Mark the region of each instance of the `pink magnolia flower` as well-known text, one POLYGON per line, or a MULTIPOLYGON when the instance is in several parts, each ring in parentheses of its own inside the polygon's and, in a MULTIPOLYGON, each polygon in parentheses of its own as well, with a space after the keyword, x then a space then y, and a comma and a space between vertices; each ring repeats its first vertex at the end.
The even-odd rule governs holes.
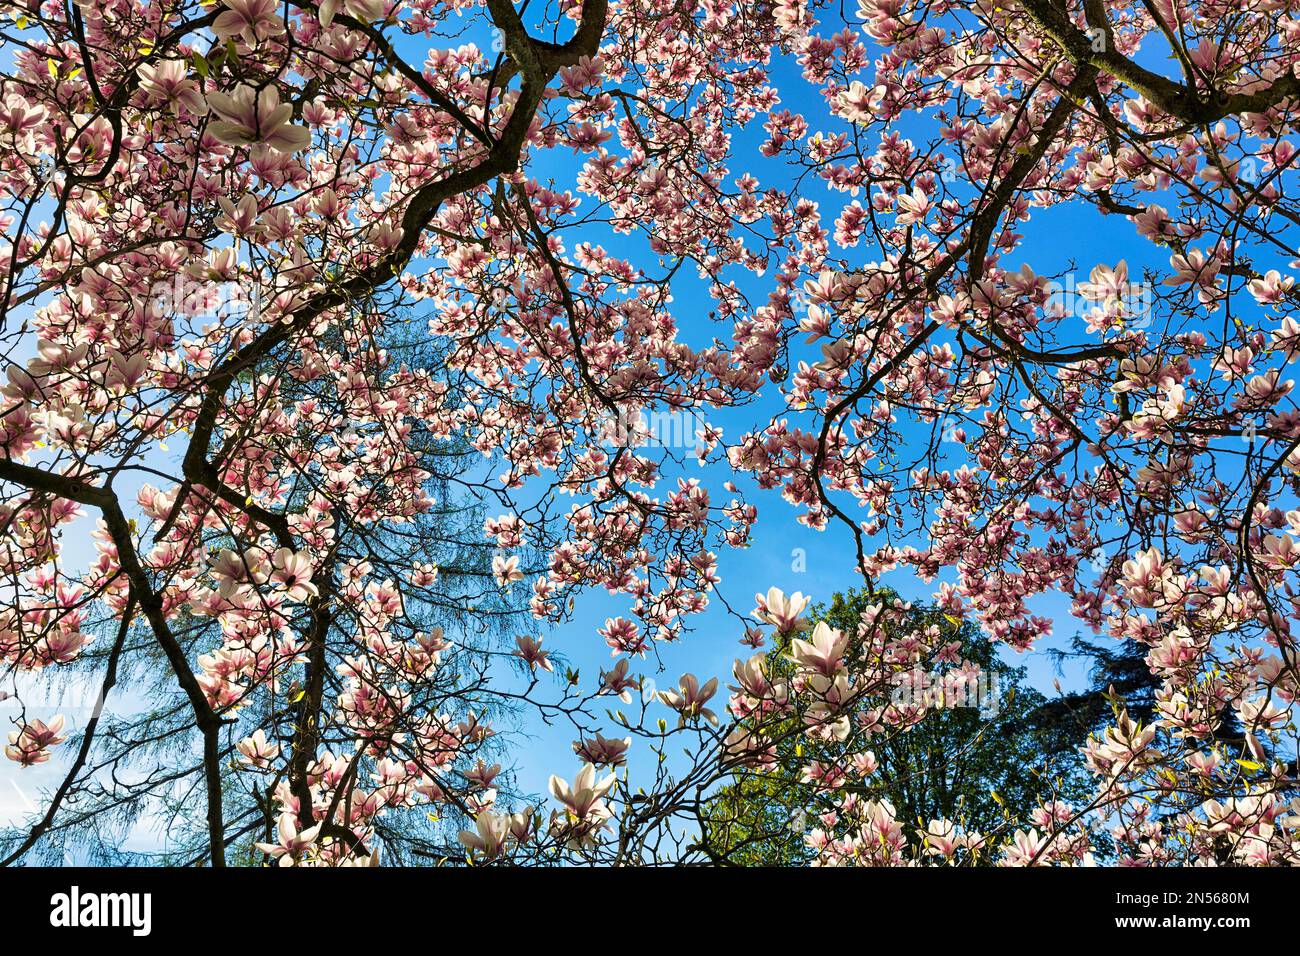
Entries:
POLYGON ((274 569, 269 577, 282 586, 291 600, 302 601, 318 595, 318 589, 311 582, 313 571, 311 558, 303 551, 295 552, 287 548, 280 548, 273 554, 273 563, 274 569))
POLYGON ((853 80, 846 90, 839 93, 835 101, 835 112, 850 122, 857 123, 867 123, 872 119, 883 96, 883 90, 880 86, 870 87, 858 80, 853 80))
POLYGON ((606 738, 597 733, 592 736, 573 742, 572 746, 575 753, 586 762, 598 766, 622 766, 626 761, 626 753, 631 744, 631 737, 616 739, 606 738))
POLYGON ((458 836, 459 841, 473 854, 478 854, 491 861, 501 855, 505 848, 507 838, 510 833, 511 816, 490 811, 482 811, 475 817, 475 830, 461 830, 458 836))
POLYGON ((128 391, 135 388, 144 377, 149 367, 149 356, 146 352, 128 355, 117 349, 110 349, 108 353, 109 363, 105 383, 113 388, 128 391))
POLYGON ((216 221, 216 226, 233 235, 246 236, 256 236, 259 231, 257 227, 260 212, 256 196, 249 192, 236 204, 226 197, 218 197, 218 203, 222 210, 222 214, 216 221))
POLYGON ((498 585, 504 588, 523 578, 524 574, 519 568, 519 558, 515 556, 506 557, 501 555, 497 555, 493 557, 492 570, 498 585))
POLYGON ((1291 718, 1291 711, 1279 707, 1267 697, 1261 697, 1250 700, 1239 700, 1236 707, 1243 725, 1247 728, 1253 730, 1276 728, 1287 723, 1291 718))
POLYGON ((1213 751, 1207 752, 1198 751, 1187 758, 1188 765, 1199 775, 1206 777, 1212 776, 1220 761, 1219 755, 1213 751))
POLYGON ((716 714, 704 706, 716 693, 718 682, 717 678, 712 678, 701 686, 694 674, 688 673, 680 677, 678 689, 660 692, 658 696, 662 702, 679 713, 679 726, 697 717, 702 717, 710 723, 715 725, 719 722, 716 714))
POLYGON ((1300 797, 1294 797, 1288 805, 1289 813, 1285 816, 1278 817, 1278 821, 1284 826, 1296 828, 1300 828, 1300 797))
POLYGON ((328 28, 332 23, 339 10, 361 22, 369 22, 383 17, 391 5, 391 0, 322 0, 319 6, 319 19, 322 26, 328 28))
POLYGON ((253 735, 237 743, 237 749, 241 755, 240 759, 245 765, 261 769, 267 768, 270 764, 280 753, 280 745, 267 741, 264 730, 258 729, 253 735))
POLYGON ((473 768, 465 772, 465 779, 468 783, 481 790, 491 790, 495 779, 501 772, 500 764, 487 765, 481 758, 473 768))
POLYGON ((779 682, 774 685, 767 675, 767 656, 762 653, 757 653, 743 661, 738 659, 733 662, 733 675, 737 684, 729 688, 736 694, 748 698, 749 707, 756 707, 766 703, 777 705, 783 704, 786 698, 786 689, 783 682, 779 682))
POLYGON ((801 592, 796 592, 788 597, 778 588, 772 587, 766 595, 755 594, 756 606, 755 614, 759 619, 775 626, 782 633, 789 633, 802 629, 801 616, 810 602, 810 598, 806 597, 801 592))
POLYGON ((1262 278, 1258 278, 1249 282, 1247 287, 1250 292, 1259 303, 1268 305, 1280 303, 1290 295, 1295 283, 1295 279, 1291 277, 1283 277, 1278 270, 1268 270, 1262 278))
POLYGON ((791 642, 788 658, 801 667, 827 677, 834 676, 843 666, 842 658, 848 644, 848 636, 837 629, 832 628, 823 621, 817 623, 809 640, 795 639, 791 642))
POLYGON ((597 769, 592 763, 585 763, 571 786, 559 776, 551 775, 549 783, 549 789, 554 798, 562 804, 575 821, 604 820, 610 815, 604 800, 616 783, 616 776, 612 774, 602 780, 597 781, 597 769))
POLYGON ((261 553, 251 550, 242 554, 228 548, 222 548, 211 564, 211 569, 218 582, 218 592, 222 598, 231 598, 239 588, 246 584, 261 584, 267 580, 263 557, 261 553))
POLYGON ((777 752, 770 739, 764 735, 756 732, 742 724, 738 724, 731 729, 724 741, 721 754, 724 762, 768 772, 777 766, 777 752))
POLYGON ((1288 315, 1282 319, 1278 328, 1270 333, 1273 345, 1282 351, 1286 360, 1290 361, 1300 350, 1300 323, 1288 315))
POLYGON ((50 759, 50 748, 63 742, 67 738, 61 735, 65 721, 61 715, 53 718, 47 723, 38 719, 26 723, 19 730, 8 733, 9 744, 5 749, 5 756, 25 767, 45 762, 50 759))
POLYGON ((1155 728, 1150 726, 1143 727, 1133 722, 1126 711, 1121 711, 1114 725, 1106 728, 1101 742, 1091 739, 1085 749, 1090 763, 1098 772, 1116 774, 1143 766, 1160 758, 1160 753, 1150 748, 1155 739, 1155 728))
POLYGON ((411 569, 410 580, 415 587, 426 588, 431 586, 438 581, 439 571, 438 565, 431 563, 415 563, 411 569))
POLYGON ((923 222, 931 207, 931 200, 918 186, 909 194, 903 193, 898 196, 897 203, 899 211, 895 221, 901 226, 923 222))
POLYGON ((604 59, 598 55, 594 57, 582 56, 575 65, 561 68, 560 73, 560 78, 564 88, 570 92, 577 93, 597 84, 600 80, 604 67, 604 59))
POLYGON ((645 656, 649 646, 645 636, 635 623, 622 617, 606 618, 604 626, 597 630, 612 650, 611 656, 616 656, 622 653, 645 656))
POLYGON ((189 66, 184 60, 167 60, 159 63, 141 65, 139 72, 139 87, 151 103, 165 104, 175 113, 182 109, 195 116, 201 116, 208 110, 195 79, 189 75, 189 66))
POLYGON ((1012 866, 1046 865, 1042 853, 1044 845, 1044 839, 1034 827, 1027 830, 1016 830, 1012 842, 1001 861, 1001 865, 1012 866))
POLYGON ((631 703, 631 691, 641 689, 638 681, 629 675, 629 661, 621 658, 610 671, 602 671, 600 675, 601 686, 600 693, 617 695, 625 703, 631 703))
POLYGON ((1212 255, 1208 256, 1199 249, 1191 249, 1185 254, 1178 253, 1170 257, 1170 263, 1174 270, 1174 275, 1166 279, 1165 283, 1170 285, 1193 284, 1204 287, 1213 286, 1216 282, 1222 263, 1212 255))
POLYGON ((1091 270, 1089 280, 1078 284, 1078 292, 1089 301, 1106 301, 1125 298, 1129 294, 1130 286, 1128 268, 1125 260, 1121 260, 1113 268, 1099 264, 1091 270))
POLYGON ((90 639, 87 635, 75 630, 55 631, 45 635, 40 644, 37 657, 44 662, 66 664, 75 659, 90 639))
POLYGON ((285 33, 285 25, 280 13, 278 0, 220 0, 226 9, 218 15, 212 26, 213 33, 222 40, 237 37, 250 47, 257 45, 262 40, 285 33))
POLYGON ((285 812, 280 815, 277 828, 278 844, 254 843, 257 849, 279 860, 279 866, 295 866, 317 840, 321 827, 320 823, 299 832, 297 818, 293 813, 285 812))
POLYGON ((550 672, 554 669, 549 657, 549 652, 541 650, 541 640, 527 636, 517 636, 515 640, 517 648, 514 654, 526 662, 531 670, 539 668, 550 672))
POLYGON ((289 124, 294 110, 290 103, 281 104, 278 91, 275 86, 267 86, 260 89, 249 85, 239 85, 233 93, 213 92, 208 97, 208 105, 221 119, 209 125, 209 131, 219 141, 229 145, 246 146, 262 143, 281 152, 290 153, 306 148, 310 144, 311 134, 308 128, 289 124))
POLYGON ((931 821, 922 833, 925 845, 925 853, 929 855, 935 855, 951 858, 964 843, 964 839, 953 822, 939 817, 931 821))

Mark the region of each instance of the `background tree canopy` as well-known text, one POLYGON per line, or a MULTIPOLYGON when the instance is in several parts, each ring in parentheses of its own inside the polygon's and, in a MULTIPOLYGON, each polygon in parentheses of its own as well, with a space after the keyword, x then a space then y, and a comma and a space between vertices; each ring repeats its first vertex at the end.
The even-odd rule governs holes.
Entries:
MULTIPOLYGON (((1041 693, 1024 683, 1024 667, 1005 667, 994 645, 971 623, 956 623, 935 607, 913 606, 902 624, 886 625, 892 631, 937 627, 949 641, 960 642, 962 658, 979 668, 992 697, 976 707, 966 703, 927 712, 916 724, 903 730, 887 730, 859 744, 814 745, 794 734, 778 742, 776 767, 770 772, 742 772, 709 802, 703 841, 715 862, 742 865, 786 865, 810 861, 817 853, 804 842, 808 831, 816 826, 815 807, 832 808, 821 790, 805 781, 804 768, 814 760, 833 765, 845 748, 863 747, 875 755, 877 769, 845 789, 892 803, 899 821, 923 831, 932 819, 946 819, 985 834, 1027 818, 1045 801, 1079 802, 1087 794, 1088 780, 1079 748, 1094 724, 1062 718, 1041 693)), ((862 613, 869 605, 898 599, 896 594, 851 590, 812 608, 810 617, 851 634, 857 632, 862 613)), ((771 673, 790 675, 789 638, 779 638, 766 656, 771 673)), ((885 703, 873 697, 856 702, 859 716, 885 703)), ((953 664, 937 667, 937 673, 951 672, 953 664)))

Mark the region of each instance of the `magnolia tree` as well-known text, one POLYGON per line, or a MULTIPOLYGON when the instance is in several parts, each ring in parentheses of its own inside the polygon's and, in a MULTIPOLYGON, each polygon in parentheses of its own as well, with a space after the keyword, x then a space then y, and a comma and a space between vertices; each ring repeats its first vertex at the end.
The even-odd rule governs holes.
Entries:
POLYGON ((1300 28, 1290 1, 866 0, 856 9, 801 1, 563 0, 517 7, 506 0, 53 0, 0 5, 0 275, 6 381, 0 425, 0 673, 8 703, 7 775, 59 771, 32 818, 0 838, 6 864, 144 819, 168 821, 168 862, 362 865, 378 862, 728 862, 707 837, 710 795, 737 778, 773 772, 776 744, 806 738, 810 855, 821 863, 1296 863, 1300 850, 1293 711, 1300 684, 1292 622, 1300 617, 1300 421, 1288 369, 1300 351, 1295 111, 1300 108, 1300 28), (734 632, 749 647, 726 689, 710 674, 649 694, 636 663, 726 594, 718 555, 748 543, 757 512, 740 487, 781 491, 766 521, 848 529, 844 565, 868 586, 926 582, 940 612, 1019 652, 1051 634, 1034 596, 1060 593, 1101 640, 1137 641, 1159 686, 1153 720, 1140 724, 1121 700, 1083 752, 1095 792, 976 834, 949 820, 902 820, 874 784, 872 749, 944 705, 941 693, 894 702, 900 675, 963 656, 942 627, 915 628, 892 596, 870 606, 856 629, 806 628, 805 598, 770 589, 734 632), (628 610, 585 638, 613 650, 607 670, 560 679, 541 625, 564 620, 587 588, 620 595, 628 610), (511 726, 529 715, 573 730, 575 761, 556 771, 545 806, 513 798, 511 726), (1096 247, 1080 278, 1027 221, 1101 233, 1101 218, 1135 265, 1096 247), (29 696, 53 685, 84 687, 97 704, 78 726, 30 713, 29 696), (646 441, 644 416, 673 413, 700 423, 680 448, 646 441), (760 649, 774 634, 785 656, 778 675, 760 649))

